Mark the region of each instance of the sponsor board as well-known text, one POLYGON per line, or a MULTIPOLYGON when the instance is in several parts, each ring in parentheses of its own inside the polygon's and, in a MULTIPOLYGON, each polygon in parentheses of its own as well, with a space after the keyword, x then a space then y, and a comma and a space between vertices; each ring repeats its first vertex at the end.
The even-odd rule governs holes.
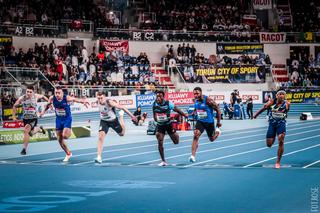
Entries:
POLYGON ((4 121, 3 124, 3 128, 17 128, 24 127, 23 121, 18 120, 16 121, 4 121))
POLYGON ((192 92, 173 92, 171 93, 166 93, 165 95, 165 99, 168 100, 172 102, 176 105, 190 105, 194 104, 194 97, 192 92))
MULTIPOLYGON (((230 103, 231 95, 232 91, 225 91, 227 92, 221 91, 211 91, 213 92, 208 92, 207 95, 214 100, 215 100, 215 102, 220 104, 224 102, 229 103, 230 103)), ((240 91, 240 97, 242 100, 243 103, 251 97, 253 99, 253 103, 257 103, 255 104, 261 103, 263 102, 262 97, 262 92, 258 91, 240 91)))
POLYGON ((232 43, 217 43, 216 48, 217 46, 217 54, 256 54, 263 53, 264 49, 264 48, 263 44, 255 43, 250 44, 232 43))
MULTIPOLYGON (((23 136, 24 134, 22 129, 18 130, 10 130, 0 131, 0 144, 16 144, 23 143, 23 136)), ((37 142, 44 141, 57 140, 57 137, 56 132, 54 128, 49 128, 47 129, 46 130, 46 134, 38 133, 30 137, 30 141, 28 142, 37 142)), ((83 126, 81 127, 72 127, 71 136, 70 138, 90 137, 91 133, 90 126, 83 126)))
POLYGON ((259 82, 264 81, 265 77, 265 67, 263 66, 249 65, 231 65, 233 66, 229 66, 206 68, 199 68, 195 70, 195 72, 196 76, 200 76, 206 79, 206 81, 213 83, 216 82, 223 82, 228 83, 245 81, 247 79, 251 78, 253 83, 254 82, 259 82))
POLYGON ((107 52, 111 52, 115 50, 119 50, 125 52, 129 52, 129 42, 127 40, 121 41, 123 40, 111 40, 103 39, 101 40, 100 41, 100 46, 104 46, 107 52))
POLYGON ((153 93, 149 94, 141 95, 136 95, 136 107, 141 107, 152 106, 156 98, 156 95, 153 93))
POLYGON ((259 35, 260 39, 260 43, 284 43, 286 40, 286 33, 272 33, 260 32, 259 35))

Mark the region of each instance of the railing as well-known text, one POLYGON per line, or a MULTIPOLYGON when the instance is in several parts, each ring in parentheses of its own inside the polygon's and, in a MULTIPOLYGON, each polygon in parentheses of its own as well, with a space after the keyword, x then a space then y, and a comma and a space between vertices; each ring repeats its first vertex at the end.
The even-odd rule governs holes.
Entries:
POLYGON ((136 94, 145 94, 154 92, 157 90, 161 90, 165 92, 169 92, 170 88, 166 86, 156 86, 151 89, 144 86, 139 87, 131 86, 82 86, 64 85, 63 88, 68 91, 68 94, 73 96, 80 97, 95 97, 97 92, 103 92, 107 94, 107 96, 118 96, 136 94))
MULTIPOLYGON (((162 30, 153 30, 125 29, 103 28, 97 28, 95 32, 95 37, 98 38, 120 39, 131 40, 154 41, 191 41, 214 42, 259 42, 259 32, 249 32, 244 35, 240 32, 236 33, 229 31, 196 31, 162 30)), ((306 33, 296 32, 286 32, 286 43, 295 42, 320 42, 320 32, 311 32, 313 40, 307 40, 305 37, 306 33)))
POLYGON ((166 66, 166 70, 167 69, 172 82, 174 83, 177 88, 178 86, 178 90, 179 89, 187 90, 189 88, 186 86, 186 82, 179 69, 175 63, 174 65, 168 66, 166 66), (178 77, 178 81, 176 81, 177 79, 178 77), (180 85, 182 84, 183 86, 180 85), (179 87, 178 85, 179 83, 179 87))
POLYGON ((5 71, 20 85, 25 84, 29 85, 28 84, 32 85, 36 84, 39 89, 42 85, 50 86, 45 88, 54 88, 54 86, 45 76, 38 68, 34 68, 14 67, 4 67, 5 71))
POLYGON ((292 86, 288 87, 289 86, 285 87, 280 87, 277 89, 282 89, 288 91, 320 91, 320 86, 306 86, 308 87, 304 86, 292 86))
POLYGON ((31 24, 10 23, 4 24, 6 23, 2 23, 1 25, 0 23, 0 34, 9 35, 25 36, 44 37, 61 37, 65 38, 67 35, 66 36, 67 31, 65 27, 57 25, 51 25, 31 24))

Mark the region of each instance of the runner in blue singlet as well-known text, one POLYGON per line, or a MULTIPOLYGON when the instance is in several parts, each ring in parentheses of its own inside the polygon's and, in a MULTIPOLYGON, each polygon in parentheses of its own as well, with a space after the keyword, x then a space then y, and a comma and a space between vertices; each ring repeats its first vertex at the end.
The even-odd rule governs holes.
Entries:
POLYGON ((260 110, 255 113, 254 118, 257 118, 259 114, 260 114, 264 111, 269 108, 270 109, 269 118, 269 125, 268 130, 266 136, 266 142, 268 147, 272 147, 275 141, 276 135, 278 136, 278 143, 279 143, 276 163, 275 168, 279 169, 280 167, 280 162, 282 155, 284 151, 284 142, 286 131, 286 119, 290 106, 290 102, 286 100, 285 101, 286 92, 282 90, 281 90, 276 93, 276 98, 274 99, 269 100, 260 110))
POLYGON ((69 138, 71 135, 72 118, 71 114, 70 105, 71 102, 75 102, 84 104, 86 107, 90 104, 84 100, 79 99, 72 97, 68 95, 64 95, 62 88, 59 86, 55 88, 55 91, 54 96, 49 97, 49 103, 46 107, 41 114, 42 115, 48 110, 50 105, 53 104, 55 110, 56 118, 56 132, 59 144, 66 154, 66 156, 63 161, 64 162, 68 162, 72 155, 65 142, 65 140, 69 138))

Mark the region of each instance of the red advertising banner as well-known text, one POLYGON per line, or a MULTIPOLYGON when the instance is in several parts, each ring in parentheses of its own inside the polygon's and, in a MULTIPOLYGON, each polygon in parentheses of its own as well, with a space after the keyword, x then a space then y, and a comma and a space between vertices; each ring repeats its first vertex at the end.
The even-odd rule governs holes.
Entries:
POLYGON ((193 105, 194 103, 194 97, 192 92, 174 92, 170 93, 166 93, 164 98, 172 102, 176 105, 193 105))
POLYGON ((260 43, 284 43, 286 39, 286 33, 271 33, 261 32, 260 35, 260 43))
POLYGON ((3 124, 3 128, 17 128, 24 127, 24 125, 22 121, 18 120, 19 121, 4 121, 3 124))
POLYGON ((100 40, 100 46, 104 46, 107 52, 111 52, 115 50, 119 50, 124 52, 128 52, 129 50, 129 44, 128 40, 123 41, 119 40, 109 40, 104 39, 100 40))

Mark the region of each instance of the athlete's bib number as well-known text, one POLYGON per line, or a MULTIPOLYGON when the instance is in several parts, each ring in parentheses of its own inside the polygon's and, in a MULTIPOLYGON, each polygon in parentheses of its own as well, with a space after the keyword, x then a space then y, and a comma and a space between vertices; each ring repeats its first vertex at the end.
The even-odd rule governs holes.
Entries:
POLYGON ((24 110, 24 114, 32 115, 36 114, 36 110, 34 109, 26 109, 28 110, 24 110))
POLYGON ((66 116, 66 112, 65 109, 62 109, 56 108, 56 112, 57 116, 66 116))
POLYGON ((108 120, 112 120, 115 118, 112 118, 108 112, 100 112, 100 118, 103 120, 110 121, 108 120))
POLYGON ((156 113, 156 117, 158 122, 165 122, 169 120, 169 119, 166 113, 156 113))
POLYGON ((197 115, 199 119, 206 119, 208 116, 206 111, 204 110, 197 110, 197 115))
POLYGON ((281 112, 272 112, 272 117, 274 118, 281 119, 285 118, 286 114, 281 112))

